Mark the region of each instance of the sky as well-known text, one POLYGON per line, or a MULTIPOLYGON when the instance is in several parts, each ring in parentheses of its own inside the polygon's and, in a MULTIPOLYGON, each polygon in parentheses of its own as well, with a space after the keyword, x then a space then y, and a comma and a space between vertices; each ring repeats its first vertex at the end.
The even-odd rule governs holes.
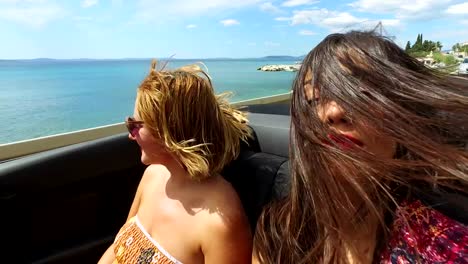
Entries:
POLYGON ((0 59, 22 59, 45 58, 66 59, 89 58, 103 59, 110 58, 162 58, 175 54, 175 58, 248 58, 272 55, 284 55, 299 56, 307 53, 328 34, 356 29, 365 30, 372 29, 380 20, 384 27, 384 34, 393 37, 396 43, 404 47, 407 41, 414 42, 418 33, 422 33, 425 39, 442 42, 443 50, 450 49, 455 43, 468 41, 468 1, 448 0, 276 0, 69 0, 0 0, 0 59))

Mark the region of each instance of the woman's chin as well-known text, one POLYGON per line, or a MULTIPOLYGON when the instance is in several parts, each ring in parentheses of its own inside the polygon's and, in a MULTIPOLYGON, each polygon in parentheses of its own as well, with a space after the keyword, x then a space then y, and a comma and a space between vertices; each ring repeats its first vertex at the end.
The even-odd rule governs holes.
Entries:
POLYGON ((145 165, 150 165, 151 163, 147 161, 142 159, 141 162, 145 165))
POLYGON ((150 165, 151 163, 150 159, 143 153, 142 152, 141 158, 141 162, 145 165, 150 165))
POLYGON ((164 162, 169 157, 164 153, 159 153, 161 152, 155 153, 157 152, 151 152, 148 154, 147 152, 143 151, 141 153, 141 162, 145 165, 149 165, 164 162))

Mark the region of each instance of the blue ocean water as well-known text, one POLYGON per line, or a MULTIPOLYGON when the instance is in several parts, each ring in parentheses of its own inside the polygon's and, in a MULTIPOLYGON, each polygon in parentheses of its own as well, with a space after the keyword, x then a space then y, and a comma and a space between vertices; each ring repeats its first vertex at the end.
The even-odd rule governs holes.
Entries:
MULTIPOLYGON (((40 60, 0 61, 0 144, 99 126, 122 122, 126 116, 132 115, 135 96, 138 85, 148 72, 151 60, 40 60)), ((215 88, 216 92, 231 91, 235 93, 230 101, 235 101, 283 93, 290 90, 295 73, 287 72, 267 72, 257 71, 258 67, 269 64, 291 64, 295 61, 267 60, 262 59, 216 60, 174 60, 170 62, 169 68, 175 68, 191 63, 201 61, 207 66, 215 88)))

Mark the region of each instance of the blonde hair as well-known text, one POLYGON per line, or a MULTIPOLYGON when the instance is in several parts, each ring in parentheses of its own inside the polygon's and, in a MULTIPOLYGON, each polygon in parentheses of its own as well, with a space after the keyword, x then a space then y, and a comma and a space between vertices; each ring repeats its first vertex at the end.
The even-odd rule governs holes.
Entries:
POLYGON ((136 104, 137 113, 154 136, 164 142, 166 149, 177 157, 192 179, 201 180, 219 172, 230 162, 239 155, 241 141, 247 141, 251 135, 251 131, 247 124, 246 113, 232 107, 227 100, 229 93, 215 95, 210 78, 207 73, 196 64, 184 66, 175 70, 156 70, 157 62, 153 61, 149 73, 138 88, 136 104))

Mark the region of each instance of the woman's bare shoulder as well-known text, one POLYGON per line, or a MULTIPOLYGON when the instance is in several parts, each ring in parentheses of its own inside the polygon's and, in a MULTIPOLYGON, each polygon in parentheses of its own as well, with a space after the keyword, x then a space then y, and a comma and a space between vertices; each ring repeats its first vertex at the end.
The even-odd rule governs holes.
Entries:
POLYGON ((221 177, 219 177, 216 181, 207 186, 206 185, 207 191, 203 194, 206 208, 210 213, 206 215, 210 218, 209 221, 214 226, 234 228, 244 228, 248 222, 241 202, 235 190, 232 185, 221 177))
POLYGON ((217 262, 222 263, 251 263, 251 257, 252 237, 249 224, 241 203, 234 188, 227 182, 223 179, 215 184, 210 192, 206 194, 206 198, 209 214, 204 214, 204 224, 200 231, 202 239, 201 244, 205 259, 211 260, 207 263, 217 262))
POLYGON ((150 164, 145 170, 143 174, 141 179, 140 184, 145 183, 143 184, 148 184, 153 181, 153 180, 159 176, 160 179, 162 175, 163 176, 168 173, 167 167, 163 166, 165 165, 157 164, 150 164))

